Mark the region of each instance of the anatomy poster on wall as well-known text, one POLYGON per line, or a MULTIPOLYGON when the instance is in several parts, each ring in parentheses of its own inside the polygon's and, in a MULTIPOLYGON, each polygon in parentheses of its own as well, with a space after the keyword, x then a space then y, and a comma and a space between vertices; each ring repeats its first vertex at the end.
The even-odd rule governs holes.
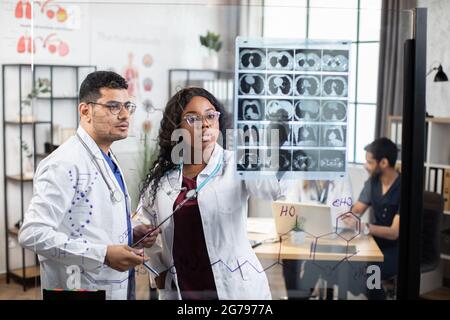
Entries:
POLYGON ((3 61, 45 64, 69 61, 76 64, 84 58, 89 57, 84 49, 89 42, 88 38, 81 36, 88 24, 84 23, 87 17, 85 7, 75 2, 68 2, 52 0, 42 1, 16 0, 12 1, 0 2, 0 24, 1 28, 0 33, 3 41, 0 55, 3 61))
POLYGON ((280 39, 246 38, 238 37, 236 41, 235 88, 236 159, 238 176, 244 178, 253 178, 269 176, 282 172, 292 178, 317 179, 333 179, 345 176, 347 168, 347 120, 350 48, 351 41, 295 40, 280 39))

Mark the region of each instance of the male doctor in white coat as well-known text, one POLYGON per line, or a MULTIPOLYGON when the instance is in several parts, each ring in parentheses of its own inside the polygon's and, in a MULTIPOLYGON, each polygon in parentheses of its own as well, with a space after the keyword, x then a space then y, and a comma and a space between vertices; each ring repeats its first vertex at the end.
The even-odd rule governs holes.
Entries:
MULTIPOLYGON (((137 239, 152 227, 141 225, 132 228, 130 214, 130 200, 122 173, 115 158, 110 149, 112 142, 127 138, 130 117, 137 106, 129 100, 126 80, 114 72, 97 71, 88 75, 80 86, 79 101, 80 124, 77 133, 39 164, 34 179, 34 193, 19 234, 19 241, 22 246, 35 252, 39 255, 42 289, 53 288, 99 290, 105 290, 107 299, 135 299, 134 268, 147 260, 141 248, 132 248, 133 236, 137 239)), ((139 245, 149 248, 155 241, 159 230, 155 230, 154 234, 139 245)))

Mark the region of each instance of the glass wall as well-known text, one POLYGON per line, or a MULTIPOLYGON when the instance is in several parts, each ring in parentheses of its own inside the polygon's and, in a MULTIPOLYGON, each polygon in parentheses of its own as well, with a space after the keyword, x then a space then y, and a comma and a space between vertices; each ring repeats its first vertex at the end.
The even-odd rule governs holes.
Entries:
MULTIPOLYGON (((155 153, 157 138, 163 110, 171 94, 188 85, 204 86, 223 101, 233 101, 230 117, 238 122, 235 81, 236 37, 260 37, 290 41, 346 41, 350 43, 346 140, 347 163, 361 164, 367 162, 364 147, 374 139, 380 53, 380 33, 386 30, 381 25, 381 0, 305 0, 301 1, 265 1, 264 6, 248 5, 206 4, 192 1, 166 3, 111 1, 53 1, 34 4, 33 19, 28 19, 26 11, 16 10, 17 1, 6 1, 3 5, 5 18, 11 26, 3 41, 1 59, 8 63, 33 63, 33 69, 43 73, 34 74, 34 82, 40 78, 58 79, 60 108, 72 107, 65 99, 74 92, 64 91, 64 84, 74 84, 86 75, 68 68, 55 75, 49 71, 53 65, 92 66, 100 70, 110 70, 122 74, 130 84, 128 91, 138 104, 128 139, 116 143, 114 147, 136 208, 139 185, 146 174, 142 164, 145 152, 155 153), (205 48, 199 39, 209 31, 220 34, 221 47, 217 52, 205 48)), ((269 199, 255 200, 249 207, 248 235, 260 262, 251 268, 243 263, 249 259, 223 266, 220 270, 244 270, 248 273, 266 273, 273 299, 293 298, 312 299, 374 299, 382 297, 395 298, 395 281, 398 241, 394 235, 387 246, 379 235, 391 231, 398 208, 386 214, 388 203, 376 208, 378 217, 370 217, 371 193, 363 187, 369 176, 361 165, 348 168, 344 179, 296 179, 286 202, 273 207, 269 199), (280 234, 280 213, 291 209, 308 221, 301 234, 292 233, 280 234), (352 208, 358 201, 364 188, 366 197, 358 212, 352 212, 352 208), (373 231, 377 236, 371 235, 368 223, 386 228, 373 231)), ((66 121, 67 113, 56 114, 54 132, 58 145, 76 126, 77 116, 73 111, 74 122, 66 121)), ((156 287, 144 268, 138 270, 138 299, 148 299, 149 285, 156 287)), ((234 230, 225 227, 224 242, 234 238, 234 230)), ((12 256, 20 254, 18 246, 10 250, 12 256)), ((215 268, 221 257, 210 257, 215 268)), ((396 14, 411 17, 412 11, 403 11, 396 14)), ((9 154, 11 163, 17 155, 9 154)), ((13 206, 14 194, 8 202, 13 206)), ((327 76, 337 76, 332 70, 327 76)), ((392 179, 393 186, 400 180, 392 179)), ((9 221, 19 220, 18 215, 9 221)), ((25 90, 32 90, 29 83, 25 90)), ((406 40, 406 35, 397 42, 406 40)), ((44 108, 45 101, 38 106, 44 108)))

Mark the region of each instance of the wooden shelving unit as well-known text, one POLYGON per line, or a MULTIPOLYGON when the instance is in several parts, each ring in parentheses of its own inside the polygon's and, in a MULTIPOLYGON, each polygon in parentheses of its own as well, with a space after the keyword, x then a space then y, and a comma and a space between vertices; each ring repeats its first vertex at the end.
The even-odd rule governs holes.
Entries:
MULTIPOLYGON (((446 117, 426 117, 426 140, 425 171, 425 190, 439 193, 443 195, 445 199, 445 205, 444 214, 450 215, 450 181, 446 179, 446 173, 450 174, 450 145, 448 142, 450 135, 450 118, 446 117)), ((388 116, 388 127, 387 136, 397 144, 401 149, 402 121, 402 116, 388 116)), ((401 161, 398 161, 398 167, 401 166, 401 161)))
POLYGON ((8 233, 13 236, 16 237, 18 237, 19 231, 20 230, 16 227, 14 227, 9 229, 8 228, 8 233))
MULTIPOLYGON (((450 145, 449 141, 450 135, 450 118, 446 117, 428 117, 425 119, 426 127, 426 142, 425 151, 426 149, 424 168, 424 189, 428 191, 440 193, 444 198, 445 203, 442 229, 445 229, 445 221, 450 219, 450 145)), ((402 132, 402 116, 388 116, 388 127, 387 136, 392 140, 401 148, 402 132)), ((435 300, 446 299, 450 299, 450 288, 442 287, 421 295, 421 298, 435 300)), ((441 264, 445 265, 450 263, 450 255, 444 254, 440 254, 441 264)), ((401 168, 401 161, 398 161, 397 168, 401 168)), ((445 281, 444 275, 443 285, 446 286, 445 281)))
POLYGON ((29 64, 3 64, 2 68, 3 136, 4 193, 5 231, 6 273, 7 283, 11 277, 22 282, 24 292, 28 279, 39 277, 39 268, 37 256, 34 256, 34 266, 29 254, 24 248, 9 248, 9 236, 17 239, 19 231, 16 225, 18 221, 23 221, 25 211, 29 204, 33 182, 32 169, 36 169, 39 162, 49 154, 45 152, 47 142, 54 147, 54 131, 57 125, 61 128, 76 128, 78 124, 78 92, 80 81, 89 73, 96 69, 92 66, 44 65, 34 65, 33 70, 29 64), (46 79, 48 84, 49 92, 39 92, 35 97, 31 94, 37 86, 38 79, 46 79), (29 159, 25 158, 22 150, 25 141, 27 149, 29 159), (12 260, 13 253, 16 257, 21 256, 19 269, 17 259, 12 260), (29 108, 29 112, 24 112, 25 108, 29 108), (24 165, 26 160, 29 166, 24 165))
POLYGON ((31 182, 33 181, 33 177, 26 176, 22 176, 19 174, 15 175, 8 175, 7 174, 6 179, 18 182, 31 182))
POLYGON ((230 113, 233 113, 234 85, 234 71, 232 70, 193 69, 170 69, 169 74, 168 93, 170 97, 178 91, 179 87, 194 86, 202 87, 212 93, 223 105, 226 111, 230 113))
POLYGON ((40 267, 38 266, 30 266, 32 267, 21 268, 10 270, 10 274, 14 277, 18 278, 23 279, 23 278, 27 280, 29 279, 36 278, 40 276, 40 267), (22 276, 25 274, 25 277, 22 276))

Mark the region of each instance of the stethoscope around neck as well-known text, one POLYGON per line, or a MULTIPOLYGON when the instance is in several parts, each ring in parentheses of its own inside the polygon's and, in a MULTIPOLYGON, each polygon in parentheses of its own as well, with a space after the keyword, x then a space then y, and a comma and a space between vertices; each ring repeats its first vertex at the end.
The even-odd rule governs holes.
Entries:
MULTIPOLYGON (((202 188, 215 177, 224 163, 224 159, 222 158, 208 177, 200 184, 196 188, 187 191, 184 199, 175 207, 170 215, 169 215, 155 227, 151 230, 145 234, 133 244, 133 248, 138 245, 151 234, 154 230, 158 228, 162 225, 168 220, 172 218, 174 214, 178 211, 190 200, 195 199, 202 188)), ((170 182, 170 177, 166 176, 170 185, 171 189, 168 193, 169 196, 173 192, 180 192, 186 190, 186 188, 174 188, 170 182)), ((178 166, 179 174, 179 179, 182 175, 183 167, 183 162, 182 157, 178 166)), ((156 274, 157 274, 153 269, 149 269, 156 274)), ((150 267, 147 264, 146 267, 150 267)))
POLYGON ((91 157, 94 164, 96 168, 100 173, 102 177, 102 178, 106 184, 109 191, 111 200, 113 203, 117 203, 122 201, 123 199, 122 192, 116 188, 112 187, 109 181, 105 176, 103 171, 100 167, 97 161, 96 157, 83 140, 78 133, 76 135, 79 140, 91 157))
MULTIPOLYGON (((175 188, 171 185, 169 176, 167 177, 170 186, 172 190, 169 191, 169 195, 173 192, 179 192, 187 190, 185 197, 186 200, 189 200, 196 199, 200 190, 216 176, 223 164, 223 160, 222 158, 208 177, 204 180, 194 189, 188 190, 184 187, 180 188, 175 188)), ((181 157, 179 164, 177 167, 178 171, 178 178, 179 180, 183 173, 183 165, 184 167, 183 157, 181 157)))

